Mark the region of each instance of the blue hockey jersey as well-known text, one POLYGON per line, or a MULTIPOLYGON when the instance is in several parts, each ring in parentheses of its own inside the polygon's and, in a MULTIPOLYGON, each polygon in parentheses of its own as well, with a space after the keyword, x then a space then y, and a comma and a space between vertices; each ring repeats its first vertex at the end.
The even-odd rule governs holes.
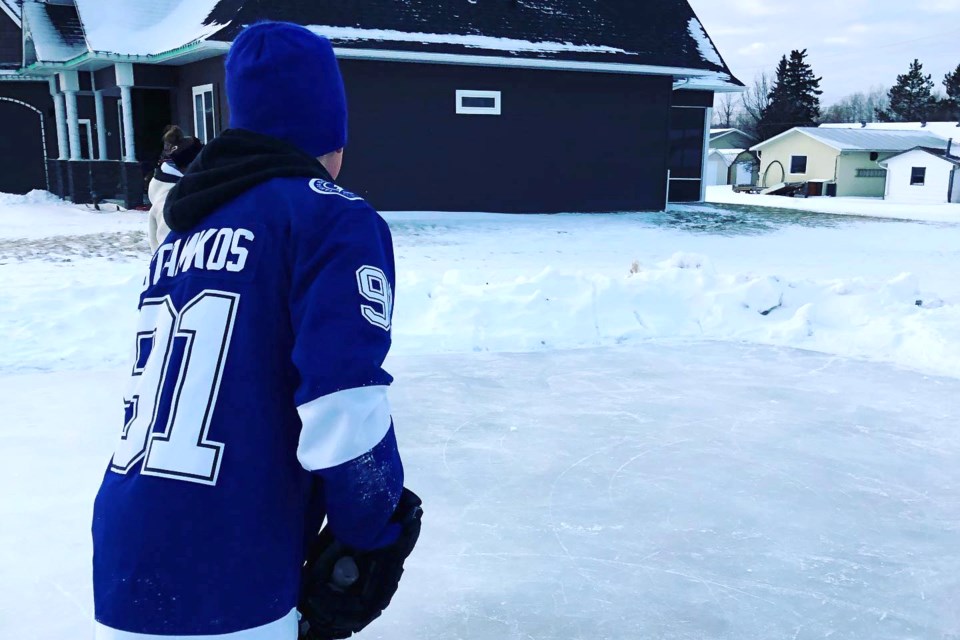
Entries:
POLYGON ((211 143, 169 197, 167 216, 173 230, 154 255, 143 287, 122 430, 94 506, 94 590, 98 638, 134 638, 230 635, 235 640, 295 638, 298 591, 305 541, 315 534, 324 515, 340 542, 365 550, 391 543, 397 534, 389 523, 404 482, 386 393, 392 378, 381 368, 389 347, 395 277, 389 227, 365 201, 335 185, 318 161, 273 138, 234 129, 211 143))

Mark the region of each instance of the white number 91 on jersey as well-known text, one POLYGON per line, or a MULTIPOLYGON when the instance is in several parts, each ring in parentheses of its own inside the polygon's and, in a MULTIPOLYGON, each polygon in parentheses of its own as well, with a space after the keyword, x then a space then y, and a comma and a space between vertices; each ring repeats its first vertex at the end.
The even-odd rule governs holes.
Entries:
POLYGON ((387 331, 391 329, 391 324, 393 300, 393 293, 388 279, 382 270, 373 266, 365 265, 358 269, 356 274, 360 295, 366 300, 374 304, 368 305, 361 305, 361 313, 368 322, 387 331))

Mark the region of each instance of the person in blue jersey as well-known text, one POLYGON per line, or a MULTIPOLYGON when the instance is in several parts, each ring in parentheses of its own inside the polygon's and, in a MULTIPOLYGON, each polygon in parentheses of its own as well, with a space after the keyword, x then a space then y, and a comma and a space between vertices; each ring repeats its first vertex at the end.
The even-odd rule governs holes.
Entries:
POLYGON ((122 430, 95 501, 93 517, 93 581, 97 638, 124 640, 202 638, 238 640, 293 640, 297 638, 347 638, 377 617, 390 602, 420 531, 420 499, 405 487, 387 392, 392 379, 382 366, 390 346, 395 275, 392 241, 388 226, 363 199, 336 185, 347 137, 345 90, 330 42, 299 26, 264 22, 247 28, 235 41, 225 63, 231 127, 207 145, 167 198, 164 216, 171 231, 157 249, 142 288, 122 430))

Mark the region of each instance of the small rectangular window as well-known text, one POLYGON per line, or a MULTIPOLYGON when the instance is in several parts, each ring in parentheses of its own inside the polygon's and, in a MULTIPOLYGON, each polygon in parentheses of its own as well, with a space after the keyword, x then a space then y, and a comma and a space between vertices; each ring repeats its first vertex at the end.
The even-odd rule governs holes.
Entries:
POLYGON ((924 186, 925 182, 926 168, 924 167, 913 167, 911 173, 911 186, 924 186))
POLYGON ((216 136, 216 120, 213 84, 193 87, 194 111, 194 123, 195 135, 202 143, 206 144, 216 136))
POLYGON ((497 91, 456 90, 456 113, 464 115, 501 115, 501 92, 497 91))
POLYGON ((856 177, 861 178, 882 178, 886 176, 886 170, 882 169, 856 169, 856 177))
POLYGON ((791 156, 791 174, 805 174, 807 171, 807 156, 791 156))

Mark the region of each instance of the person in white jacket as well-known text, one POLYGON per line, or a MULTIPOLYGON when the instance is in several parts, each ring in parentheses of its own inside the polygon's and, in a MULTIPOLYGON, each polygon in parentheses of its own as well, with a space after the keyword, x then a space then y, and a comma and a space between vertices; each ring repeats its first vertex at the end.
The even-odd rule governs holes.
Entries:
POLYGON ((171 147, 168 157, 160 164, 148 186, 148 195, 151 205, 148 224, 148 239, 153 253, 163 241, 170 230, 165 221, 163 213, 167 196, 192 161, 196 158, 203 146, 197 138, 187 137, 171 147))

